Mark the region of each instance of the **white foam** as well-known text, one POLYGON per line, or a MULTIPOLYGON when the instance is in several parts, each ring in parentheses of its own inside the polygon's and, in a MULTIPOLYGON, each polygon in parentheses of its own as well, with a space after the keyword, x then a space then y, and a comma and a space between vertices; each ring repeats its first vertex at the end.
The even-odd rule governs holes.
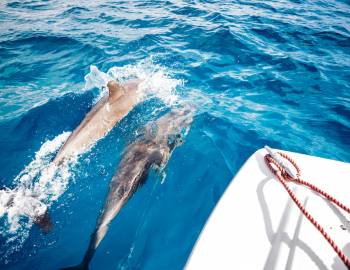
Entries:
POLYGON ((85 89, 98 88, 105 88, 109 80, 115 80, 122 82, 133 79, 137 79, 142 80, 137 90, 144 94, 144 99, 148 99, 154 97, 160 98, 165 104, 170 105, 174 104, 178 100, 178 96, 176 93, 176 88, 184 83, 182 80, 176 79, 171 77, 170 71, 163 67, 154 63, 151 59, 146 59, 134 65, 115 66, 111 68, 105 73, 101 71, 95 66, 90 66, 90 73, 85 76, 85 89))
POLYGON ((64 132, 53 139, 46 141, 35 155, 34 160, 22 170, 14 180, 15 188, 0 190, 0 218, 6 218, 5 226, 0 229, 0 234, 6 239, 6 243, 9 248, 5 253, 5 257, 15 251, 19 249, 29 234, 29 230, 33 223, 34 218, 43 214, 47 209, 66 189, 70 175, 67 164, 58 168, 51 161, 56 152, 67 139, 71 132, 64 132), (27 220, 22 218, 27 216, 27 220))
POLYGON ((101 72, 96 66, 92 65, 90 67, 90 72, 84 77, 85 81, 85 89, 90 89, 95 87, 97 88, 101 88, 106 86, 108 82, 109 81, 114 78, 109 77, 106 73, 101 72))

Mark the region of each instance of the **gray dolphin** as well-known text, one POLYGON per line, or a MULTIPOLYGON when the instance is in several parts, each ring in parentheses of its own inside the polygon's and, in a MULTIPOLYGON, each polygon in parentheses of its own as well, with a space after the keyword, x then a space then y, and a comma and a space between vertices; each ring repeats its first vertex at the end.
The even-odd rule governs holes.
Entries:
POLYGON ((165 115, 155 122, 148 123, 144 130, 143 137, 127 147, 116 172, 111 181, 108 193, 103 210, 98 220, 95 230, 91 235, 90 242, 82 262, 77 266, 66 268, 63 269, 88 269, 89 264, 92 259, 96 249, 108 231, 109 225, 119 212, 122 207, 135 192, 147 176, 150 168, 153 167, 163 169, 167 163, 174 148, 181 143, 182 135, 187 132, 192 122, 193 116, 192 110, 188 109, 177 109, 165 115))

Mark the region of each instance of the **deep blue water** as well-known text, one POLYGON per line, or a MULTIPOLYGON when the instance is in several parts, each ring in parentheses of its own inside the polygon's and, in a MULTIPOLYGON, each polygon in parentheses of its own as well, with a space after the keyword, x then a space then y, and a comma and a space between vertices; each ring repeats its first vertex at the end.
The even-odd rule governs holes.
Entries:
MULTIPOLYGON (((71 174, 58 198, 51 200, 50 213, 55 228, 47 235, 34 226, 28 226, 25 218, 19 220, 20 225, 13 233, 6 215, 1 217, 0 250, 0 269, 55 269, 76 264, 81 261, 106 194, 109 182, 121 157, 123 149, 135 136, 137 130, 173 106, 167 99, 170 94, 192 103, 198 108, 191 129, 182 145, 175 150, 166 168, 166 179, 162 185, 157 173, 151 173, 147 180, 112 223, 91 264, 91 269, 182 269, 207 218, 232 178, 246 159, 255 151, 267 144, 276 148, 350 162, 350 2, 338 0, 212 1, 1 1, 0 7, 0 186, 14 188, 19 185, 16 176, 26 173, 25 169, 39 171, 46 165, 43 160, 36 169, 29 165, 45 142, 55 141, 59 135, 76 127, 97 99, 100 90, 85 83, 84 77, 89 73, 92 64, 104 73, 114 67, 128 70, 126 75, 144 74, 161 78, 152 81, 157 94, 139 105, 104 138, 70 168, 71 174)), ((55 149, 45 155, 46 160, 54 157, 55 149)), ((98 84, 96 76, 92 82, 98 84)))

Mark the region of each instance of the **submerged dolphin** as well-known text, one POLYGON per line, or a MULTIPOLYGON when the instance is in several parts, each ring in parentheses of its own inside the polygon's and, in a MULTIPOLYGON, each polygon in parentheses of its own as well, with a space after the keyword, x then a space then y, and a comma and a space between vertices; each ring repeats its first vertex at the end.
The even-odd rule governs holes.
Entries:
POLYGON ((94 232, 91 236, 89 245, 81 264, 74 267, 64 268, 67 269, 88 269, 89 264, 92 259, 96 249, 108 231, 109 225, 119 212, 124 205, 142 183, 147 176, 149 169, 152 167, 164 168, 167 163, 174 148, 181 143, 181 136, 188 130, 192 120, 192 111, 188 109, 175 110, 165 115, 155 122, 151 123, 146 126, 143 138, 133 143, 126 148, 125 152, 116 172, 111 181, 108 193, 103 210, 99 218, 94 232))
POLYGON ((114 81, 110 81, 107 85, 108 91, 108 95, 104 96, 92 109, 86 116, 77 128, 72 133, 59 151, 54 160, 53 159, 54 164, 59 165, 65 160, 72 156, 80 154, 88 149, 97 141, 108 133, 113 128, 116 123, 126 116, 141 99, 142 93, 138 89, 139 81, 130 81, 122 85, 114 81))

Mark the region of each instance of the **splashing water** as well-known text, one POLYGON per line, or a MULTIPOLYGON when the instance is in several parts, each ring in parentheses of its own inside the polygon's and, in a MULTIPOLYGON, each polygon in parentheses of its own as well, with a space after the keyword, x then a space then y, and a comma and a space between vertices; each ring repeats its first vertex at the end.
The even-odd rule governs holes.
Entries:
MULTIPOLYGON (((90 73, 85 76, 85 89, 98 88, 105 88, 109 80, 116 80, 122 83, 128 80, 137 79, 141 81, 138 87, 138 91, 144 93, 144 100, 154 97, 161 99, 166 105, 173 105, 178 101, 178 97, 175 91, 177 87, 183 85, 183 81, 178 79, 172 78, 169 72, 163 67, 152 62, 152 60, 144 60, 135 65, 127 65, 119 67, 116 66, 111 68, 105 73, 101 71, 95 66, 90 66, 90 73)), ((101 95, 105 94, 104 90, 101 95)))
POLYGON ((28 236, 31 227, 35 218, 44 214, 48 208, 66 189, 70 175, 68 165, 57 168, 51 161, 56 152, 67 139, 71 132, 64 132, 53 139, 45 142, 36 154, 34 160, 29 164, 18 174, 14 180, 15 187, 12 190, 7 188, 0 191, 0 218, 6 218, 5 224, 0 231, 0 235, 6 239, 6 244, 11 244, 11 248, 5 252, 5 257, 18 250, 28 236), (23 217, 27 217, 27 220, 23 220, 23 217))

